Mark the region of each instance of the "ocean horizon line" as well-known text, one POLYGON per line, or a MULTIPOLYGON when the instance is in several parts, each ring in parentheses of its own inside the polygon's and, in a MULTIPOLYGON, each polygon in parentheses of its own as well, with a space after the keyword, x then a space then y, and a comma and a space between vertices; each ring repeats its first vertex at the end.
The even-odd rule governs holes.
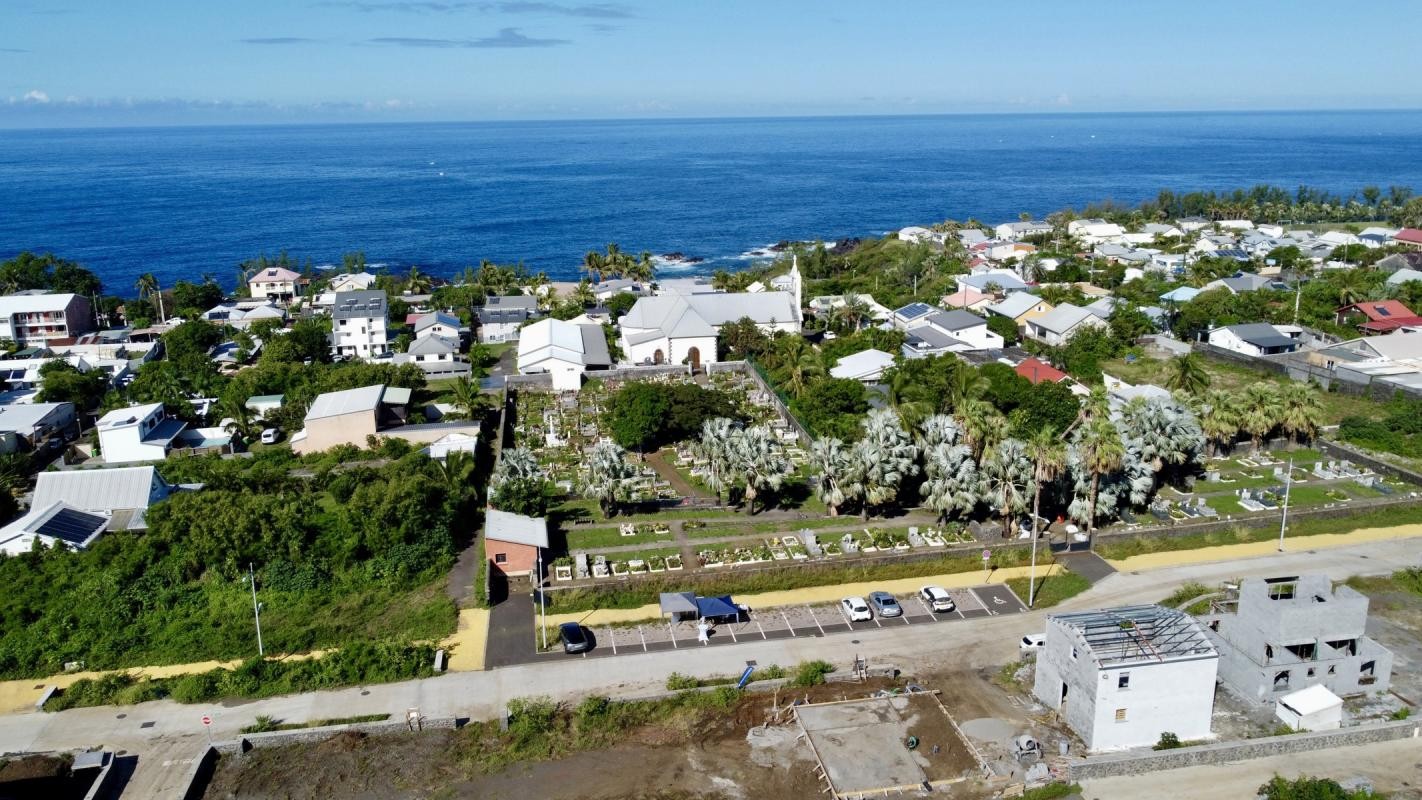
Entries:
POLYGON ((9 126, 0 117, 0 134, 77 131, 90 132, 148 130, 201 130, 388 127, 409 126, 475 126, 566 125, 648 123, 684 124, 689 123, 829 121, 840 120, 902 120, 958 118, 1108 118, 1218 116, 1283 116, 1300 114, 1334 116, 1381 114, 1422 114, 1420 106, 1404 108, 1262 108, 1250 109, 1228 108, 1113 110, 1042 109, 1017 111, 951 111, 916 113, 888 113, 658 116, 538 117, 486 119, 430 119, 408 120, 344 119, 300 121, 228 122, 178 122, 121 124, 9 126))

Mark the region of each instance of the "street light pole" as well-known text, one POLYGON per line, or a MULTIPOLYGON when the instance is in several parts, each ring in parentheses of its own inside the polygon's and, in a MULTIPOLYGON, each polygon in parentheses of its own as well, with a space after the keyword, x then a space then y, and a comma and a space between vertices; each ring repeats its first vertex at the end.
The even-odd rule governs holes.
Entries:
POLYGON ((1284 539, 1287 520, 1293 463, 1293 458, 1290 456, 1286 476, 1285 495, 1282 509, 1280 533, 1279 538, 1278 548, 1279 553, 1284 551, 1284 539))
POLYGON ((547 639, 546 608, 542 584, 543 580, 542 559, 542 548, 538 548, 537 557, 537 569, 535 589, 538 594, 540 614, 540 622, 542 647, 545 651, 548 646, 547 639))
POLYGON ((259 657, 264 657, 264 650, 260 622, 260 614, 261 606, 257 600, 253 565, 249 561, 249 582, 251 591, 259 652, 259 657))

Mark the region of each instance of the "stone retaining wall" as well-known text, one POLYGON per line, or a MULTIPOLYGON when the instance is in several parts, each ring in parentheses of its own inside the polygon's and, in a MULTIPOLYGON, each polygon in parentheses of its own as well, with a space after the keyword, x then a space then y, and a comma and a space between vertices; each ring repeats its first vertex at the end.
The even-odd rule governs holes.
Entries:
POLYGON ((1097 756, 1067 762, 1068 781, 1076 781, 1127 775, 1134 775, 1193 766, 1221 764, 1235 761, 1419 737, 1419 723, 1413 720, 1393 722, 1335 730, 1293 734, 1231 742, 1223 742, 1169 750, 1097 756))
POLYGON ((1345 443, 1320 439, 1315 443, 1320 453, 1336 459, 1347 459, 1367 466, 1375 471, 1413 484, 1422 485, 1422 474, 1404 468, 1379 459, 1365 452, 1345 443))
MULTIPOLYGON (((255 749, 323 741, 335 734, 352 731, 373 735, 407 732, 409 728, 404 718, 376 722, 356 723, 249 734, 244 734, 234 742, 224 742, 217 746, 224 751, 243 753, 255 749)), ((422 730, 454 729, 462 726, 465 720, 452 717, 426 718, 422 720, 422 730)))

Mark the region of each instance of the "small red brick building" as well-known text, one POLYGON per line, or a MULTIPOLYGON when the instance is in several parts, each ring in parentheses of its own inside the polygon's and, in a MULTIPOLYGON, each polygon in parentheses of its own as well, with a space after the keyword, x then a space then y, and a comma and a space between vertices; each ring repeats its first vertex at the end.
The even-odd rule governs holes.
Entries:
POLYGON ((531 575, 535 570, 540 550, 548 548, 547 519, 540 517, 530 517, 488 508, 485 513, 484 538, 485 555, 492 567, 507 576, 531 575))

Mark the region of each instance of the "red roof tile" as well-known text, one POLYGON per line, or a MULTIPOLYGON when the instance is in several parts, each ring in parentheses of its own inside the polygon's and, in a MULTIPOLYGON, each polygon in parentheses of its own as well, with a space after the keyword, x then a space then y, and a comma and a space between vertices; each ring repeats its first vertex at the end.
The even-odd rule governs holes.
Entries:
POLYGON ((1398 241, 1418 244, 1422 244, 1422 229, 1408 228, 1404 228, 1397 233, 1393 238, 1398 241))
POLYGON ((1035 357, 1029 357, 1015 367, 1015 371, 1034 385, 1044 381, 1056 383, 1068 379, 1068 375, 1035 357))

